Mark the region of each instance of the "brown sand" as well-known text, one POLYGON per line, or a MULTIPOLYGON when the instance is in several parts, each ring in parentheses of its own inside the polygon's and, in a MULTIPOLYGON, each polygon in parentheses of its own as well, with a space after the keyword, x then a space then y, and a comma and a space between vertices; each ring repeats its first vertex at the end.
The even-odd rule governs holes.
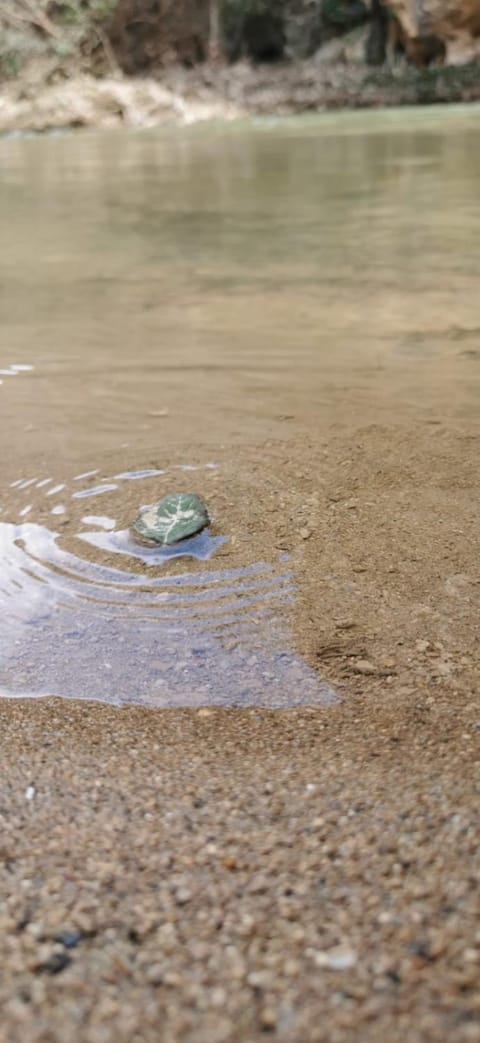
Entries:
POLYGON ((292 1041, 476 1041, 480 1039, 478 880, 478 754, 480 711, 475 686, 478 675, 478 555, 475 520, 478 445, 474 433, 427 425, 411 433, 373 426, 313 443, 264 445, 269 470, 254 474, 261 447, 243 447, 227 482, 237 505, 249 474, 262 496, 251 524, 264 548, 274 540, 291 552, 302 594, 296 614, 297 648, 345 695, 341 707, 278 712, 201 709, 197 711, 120 710, 90 703, 11 700, 0 703, 2 733, 1 1038, 13 1042, 173 1041, 250 1043, 265 1038, 292 1041), (283 516, 274 513, 276 490, 268 474, 282 476, 283 516), (284 525, 285 511, 298 525, 284 525))

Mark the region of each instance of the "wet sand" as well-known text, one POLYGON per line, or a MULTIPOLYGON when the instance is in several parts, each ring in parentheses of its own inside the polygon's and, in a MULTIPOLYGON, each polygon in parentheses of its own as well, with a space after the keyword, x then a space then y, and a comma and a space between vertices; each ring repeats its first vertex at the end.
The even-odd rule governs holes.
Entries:
MULTIPOLYGON (((385 427, 352 430, 350 439, 327 438, 328 451, 309 446, 269 445, 269 465, 303 501, 316 496, 307 540, 297 530, 275 534, 290 550, 302 579, 296 622, 296 647, 344 697, 342 706, 273 712, 202 708, 190 711, 124 709, 60 700, 4 700, 0 705, 2 736, 2 1001, 4 1038, 13 1041, 250 1041, 266 1038, 293 1041, 354 1040, 477 1041, 480 1037, 478 894, 480 708, 478 702, 478 553, 476 524, 478 437, 428 425, 413 437, 385 427)), ((253 524, 264 550, 273 536, 267 475, 253 524)), ((252 447, 238 452, 242 468, 254 467, 252 447)))
MULTIPOLYGON (((3 445, 1 519, 23 509, 28 492, 36 522, 52 525, 44 490, 13 487, 11 483, 47 475, 60 485, 97 466, 103 476, 133 467, 218 461, 219 471, 196 473, 195 488, 213 507, 219 531, 231 535, 218 560, 238 566, 287 554, 296 584, 295 601, 284 609, 295 652, 342 696, 335 707, 164 710, 57 699, 1 699, 0 1036, 11 1043, 158 1043, 357 1042, 476 1043, 480 1038, 478 879, 479 826, 478 571, 478 340, 474 270, 476 161, 464 134, 444 137, 438 126, 431 138, 418 134, 419 167, 407 158, 414 137, 382 136, 312 146, 302 137, 287 151, 280 186, 297 210, 290 222, 272 205, 271 182, 284 146, 253 142, 251 154, 236 143, 178 141, 169 184, 181 217, 162 214, 163 239, 153 207, 159 175, 147 140, 127 141, 121 161, 134 186, 115 201, 115 177, 106 170, 99 141, 86 146, 68 237, 64 231, 80 149, 58 144, 55 162, 35 143, 14 144, 7 180, 19 231, 1 262, 5 286, 2 363, 34 364, 34 370, 2 377, 0 436, 3 445), (308 158, 314 154, 339 210, 311 237, 309 223, 317 213, 308 158), (339 218, 357 184, 359 156, 364 164, 364 207, 339 218), (134 202, 138 188, 137 147, 146 160, 140 178, 150 201, 134 202), (225 167, 212 183, 208 158, 219 147, 225 167), (448 209, 426 209, 434 184, 448 209), (254 213, 244 193, 250 177, 260 203, 254 213), (228 225, 230 207, 239 206, 242 218, 228 225), (307 170, 305 197, 299 193, 302 166, 307 170), (40 264, 27 233, 34 226, 40 264), (460 141, 465 168, 457 180, 460 141), (250 158, 236 180, 239 156, 250 158), (184 182, 177 177, 184 149, 184 182)), ((80 511, 70 505, 61 539, 72 547, 80 511)), ((132 482, 122 506, 125 523, 143 491, 132 482)), ((114 171, 117 143, 106 148, 114 171)))

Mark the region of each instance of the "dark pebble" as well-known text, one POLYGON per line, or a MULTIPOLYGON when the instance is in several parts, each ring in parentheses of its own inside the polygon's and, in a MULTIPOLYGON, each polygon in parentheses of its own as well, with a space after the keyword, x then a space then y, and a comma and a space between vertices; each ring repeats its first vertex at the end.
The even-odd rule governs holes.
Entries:
POLYGON ((67 949, 73 949, 79 944, 82 939, 82 935, 79 931, 71 930, 65 930, 58 935, 56 939, 59 942, 67 949))
POLYGON ((54 952, 48 959, 38 966, 38 972, 55 975, 61 972, 72 962, 72 958, 65 952, 54 952))

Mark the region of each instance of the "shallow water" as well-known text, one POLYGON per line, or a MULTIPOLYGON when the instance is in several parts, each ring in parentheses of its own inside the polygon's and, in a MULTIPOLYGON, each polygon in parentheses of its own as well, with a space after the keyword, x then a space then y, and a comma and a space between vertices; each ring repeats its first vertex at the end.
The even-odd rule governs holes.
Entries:
POLYGON ((156 500, 160 476, 183 481, 190 472, 169 470, 169 455, 180 445, 187 470, 198 446, 237 456, 237 445, 316 434, 320 423, 346 427, 396 416, 398 423, 418 425, 451 421, 461 426, 479 413, 478 244, 480 240, 478 108, 361 114, 132 133, 0 139, 2 250, 0 254, 0 429, 11 449, 0 485, 0 691, 6 694, 55 694, 164 705, 220 702, 277 706, 330 700, 334 694, 295 653, 285 610, 294 603, 298 581, 273 547, 267 558, 253 533, 245 562, 230 570, 218 555, 231 535, 227 508, 213 531, 180 548, 192 556, 180 562, 131 550, 121 498, 136 483, 139 504, 156 500))
POLYGON ((198 706, 207 703, 242 706, 255 705, 275 707, 299 702, 335 702, 335 693, 289 648, 290 636, 276 605, 284 608, 294 595, 296 585, 285 561, 255 562, 241 568, 203 566, 229 538, 206 531, 172 547, 147 549, 135 543, 112 515, 122 504, 122 483, 139 480, 145 493, 154 492, 158 474, 142 471, 116 476, 119 480, 85 488, 33 478, 11 483, 14 496, 10 510, 2 505, 0 528, 0 610, 2 621, 2 645, 0 651, 0 695, 55 695, 157 706, 198 706), (72 512, 72 502, 86 500, 101 508, 107 505, 107 515, 82 514, 74 538, 68 545, 55 523, 72 512), (54 518, 46 526, 26 519, 34 511, 33 504, 20 505, 39 488, 46 501, 49 496, 62 501, 46 508, 54 518), (178 558, 203 563, 201 568, 171 574, 167 567, 178 558), (83 555, 85 542, 99 553, 93 557, 83 555))

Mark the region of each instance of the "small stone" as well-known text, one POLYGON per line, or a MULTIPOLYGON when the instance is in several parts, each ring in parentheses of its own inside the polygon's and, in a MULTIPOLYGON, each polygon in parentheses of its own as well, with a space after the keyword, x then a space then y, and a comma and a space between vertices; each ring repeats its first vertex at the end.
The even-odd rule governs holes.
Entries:
POLYGON ((204 529, 208 525, 210 520, 206 506, 197 495, 190 493, 173 493, 164 497, 155 504, 146 507, 141 510, 134 522, 130 530, 132 538, 145 545, 150 546, 160 545, 169 546, 195 535, 204 529))
POLYGON ((156 963, 149 967, 146 972, 146 979, 149 984, 156 986, 160 985, 163 983, 165 976, 165 967, 161 964, 156 963))
POLYGON ((302 966, 299 960, 293 959, 291 958, 286 960, 283 966, 283 972, 286 977, 296 978, 301 974, 302 970, 302 966))
POLYGON ((184 905, 188 903, 192 900, 193 894, 189 889, 185 887, 180 887, 175 893, 175 900, 178 905, 184 905))
POLYGON ((216 1008, 223 1009, 227 1002, 227 994, 224 988, 220 987, 214 987, 210 994, 210 1005, 216 1008))
POLYGON ((65 948, 70 949, 75 948, 79 944, 82 939, 82 935, 81 932, 74 930, 64 930, 57 937, 57 941, 61 943, 65 948))
POLYGON ((72 958, 65 952, 54 952, 45 960, 36 966, 36 970, 40 972, 47 973, 51 975, 55 975, 61 972, 72 962, 72 958))
POLYGON ((357 961, 357 957, 353 950, 343 946, 337 946, 327 951, 317 951, 314 956, 315 964, 319 967, 324 967, 331 970, 346 970, 352 968, 357 961))
POLYGON ((263 970, 265 971, 258 971, 250 973, 247 978, 247 984, 254 989, 267 989, 272 987, 272 978, 270 972, 263 970))
POLYGON ((443 676, 448 676, 452 671, 452 665, 445 661, 438 661, 435 666, 435 671, 438 675, 443 676))
POLYGON ((179 987, 183 984, 183 980, 180 974, 171 971, 165 973, 163 977, 163 984, 168 987, 173 988, 179 987))
POLYGON ((259 1022, 263 1030, 274 1030, 277 1024, 277 1016, 275 1010, 271 1007, 266 1006, 261 1009, 259 1013, 259 1022))
POLYGON ((423 639, 421 640, 417 640, 415 643, 416 650, 421 653, 425 652, 432 646, 428 640, 423 639))
POLYGON ((300 531, 300 535, 302 539, 306 540, 310 538, 312 534, 311 530, 306 527, 303 527, 300 531))
POLYGON ((353 666, 354 672, 364 675, 372 675, 376 673, 376 668, 370 661, 362 659, 358 659, 353 666))

